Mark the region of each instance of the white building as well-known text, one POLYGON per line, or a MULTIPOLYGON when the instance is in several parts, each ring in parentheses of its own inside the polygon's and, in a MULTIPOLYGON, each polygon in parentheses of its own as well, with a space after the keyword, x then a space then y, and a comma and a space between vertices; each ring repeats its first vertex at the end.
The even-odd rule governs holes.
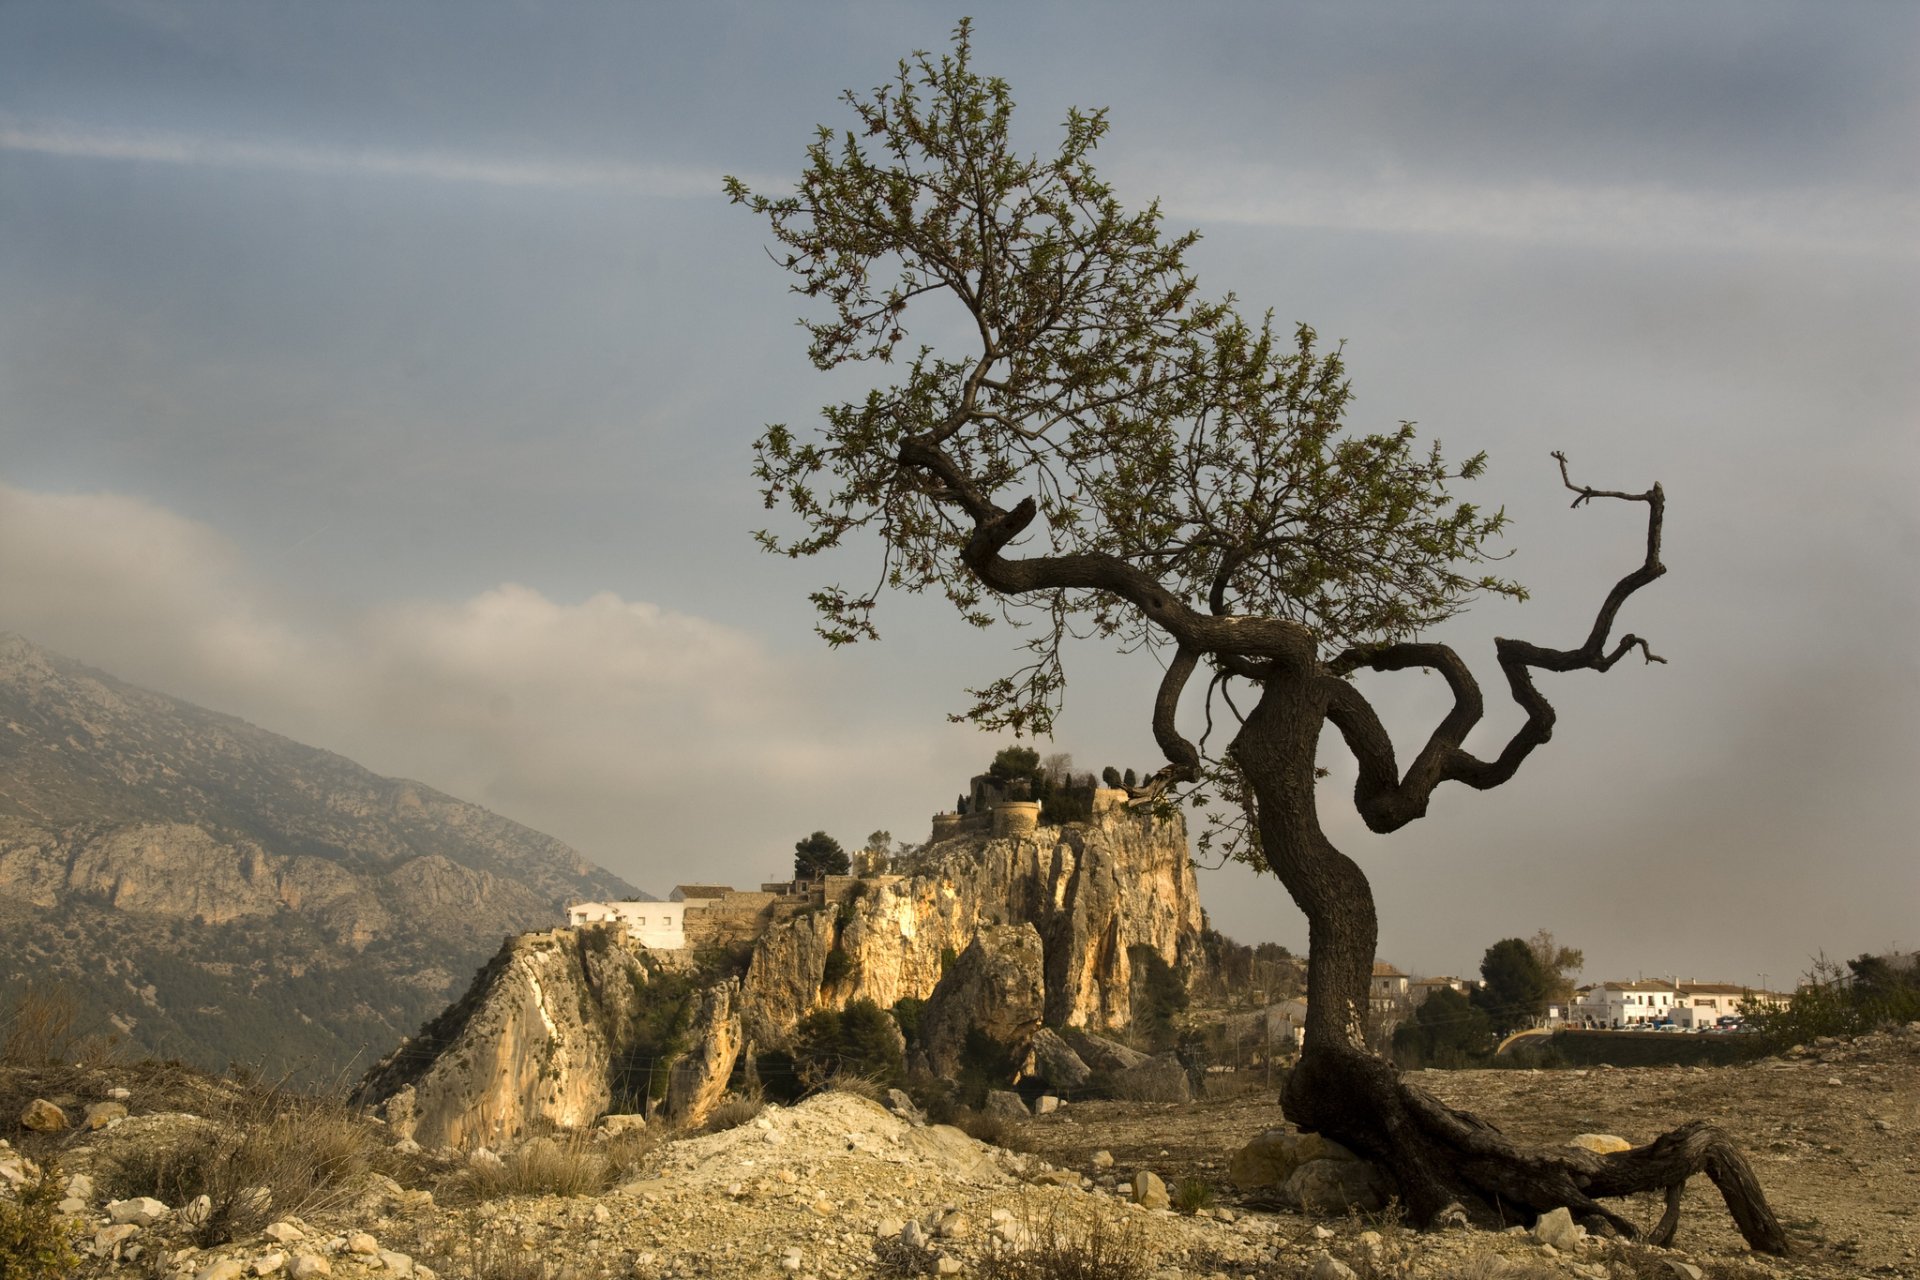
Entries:
POLYGON ((1678 991, 1674 984, 1659 979, 1630 982, 1608 982, 1582 988, 1577 992, 1571 1007, 1571 1022, 1608 1029, 1624 1029, 1674 1021, 1678 991))
POLYGON ((679 950, 685 946, 684 921, 686 905, 678 902, 627 901, 585 902, 568 907, 568 924, 573 927, 606 924, 623 926, 629 938, 646 947, 663 950, 679 950))

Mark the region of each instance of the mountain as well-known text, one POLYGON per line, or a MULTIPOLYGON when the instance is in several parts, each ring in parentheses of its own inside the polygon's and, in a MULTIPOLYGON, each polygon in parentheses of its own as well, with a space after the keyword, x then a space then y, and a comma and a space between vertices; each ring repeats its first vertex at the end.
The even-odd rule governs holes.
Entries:
POLYGON ((77 1031, 120 1038, 142 1051, 218 1069, 234 1063, 308 1083, 341 1080, 448 1003, 507 935, 558 923, 569 900, 638 897, 637 891, 552 838, 415 782, 378 776, 343 757, 291 741, 235 718, 128 684, 0 633, 0 1019, 25 983, 62 987, 76 1000, 77 1031))

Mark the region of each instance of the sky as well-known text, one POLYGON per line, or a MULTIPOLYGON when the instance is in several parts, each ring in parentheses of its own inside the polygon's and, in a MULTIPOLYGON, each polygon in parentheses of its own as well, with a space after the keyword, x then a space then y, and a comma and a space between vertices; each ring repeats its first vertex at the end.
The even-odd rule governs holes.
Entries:
MULTIPOLYGON (((456 794, 559 837, 642 888, 779 877, 806 832, 916 840, 1005 740, 946 720, 974 686, 1015 666, 1016 633, 974 630, 925 599, 888 601, 879 642, 830 650, 812 634, 807 592, 871 566, 766 557, 750 446, 766 423, 806 428, 848 385, 812 369, 764 227, 720 196, 726 173, 768 192, 791 186, 816 124, 848 125, 841 90, 869 89, 972 12, 977 67, 1012 84, 1022 145, 1045 150, 1072 104, 1111 111, 1098 163, 1121 199, 1203 233, 1191 259, 1204 290, 1345 342, 1358 431, 1414 420, 1454 455, 1491 454, 1473 497, 1512 515, 1506 568, 1534 591, 1528 604, 1484 604, 1440 629, 1480 671, 1491 712, 1468 746, 1493 752, 1521 718, 1499 702, 1492 636, 1577 645, 1608 587, 1640 558, 1643 510, 1616 504, 1570 510, 1549 452, 1566 450, 1580 482, 1667 492, 1666 577, 1632 599, 1620 620, 1669 661, 1551 679, 1558 733, 1499 791, 1442 790, 1424 822, 1375 838, 1351 814, 1351 765, 1327 738, 1322 820, 1374 880, 1384 958, 1414 972, 1472 974, 1491 942, 1544 928, 1586 954, 1585 980, 1666 976, 1785 985, 1815 958, 1919 945, 1920 874, 1909 803, 1920 755, 1920 7, 1890 3, 1047 4, 370 2, 311 5, 12 0, 0 5, 0 627, 119 675, 456 794)), ((1153 659, 1080 647, 1054 742, 1082 768, 1152 766, 1153 659)), ((1201 872, 1202 904, 1230 936, 1305 948, 1305 923, 1276 880, 1232 867, 1201 872)), ((1445 708, 1432 676, 1366 678, 1407 759, 1445 708)))

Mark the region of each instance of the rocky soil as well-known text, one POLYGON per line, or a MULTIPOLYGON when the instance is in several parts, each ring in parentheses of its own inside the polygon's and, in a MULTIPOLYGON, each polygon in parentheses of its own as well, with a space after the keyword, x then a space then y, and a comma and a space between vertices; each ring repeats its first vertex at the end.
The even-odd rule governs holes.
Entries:
MULTIPOLYGON (((1666 1252, 1590 1238, 1555 1249, 1527 1231, 1408 1233, 1386 1215, 1317 1219, 1268 1209, 1229 1186, 1224 1167, 1233 1150, 1281 1118, 1264 1093, 1175 1105, 1082 1102, 1013 1126, 1018 1152, 982 1144, 953 1128, 916 1124, 853 1094, 824 1094, 792 1108, 767 1108, 733 1129, 658 1142, 639 1155, 630 1140, 604 1139, 585 1151, 626 1152, 630 1162, 600 1195, 475 1197, 471 1172, 495 1157, 384 1150, 380 1173, 363 1173, 332 1207, 255 1228, 211 1250, 191 1245, 195 1205, 109 1205, 108 1170, 132 1148, 175 1140, 195 1124, 174 1112, 218 1101, 210 1092, 162 1094, 135 1079, 121 1103, 131 1114, 96 1111, 98 1131, 85 1129, 84 1109, 123 1085, 110 1067, 65 1080, 71 1130, 34 1133, 20 1125, 19 1080, 0 1124, 13 1146, 0 1152, 0 1196, 45 1162, 82 1177, 65 1204, 100 1275, 163 1275, 218 1280, 281 1272, 296 1277, 470 1276, 501 1280, 553 1277, 819 1277, 823 1280, 931 1274, 1031 1277, 1128 1274, 1119 1263, 1097 1272, 1018 1270, 1014 1260, 1066 1242, 1084 1257, 1093 1242, 1139 1260, 1142 1278, 1339 1276, 1336 1260, 1360 1277, 1587 1277, 1591 1280, 1828 1278, 1920 1275, 1920 1157, 1920 1027, 1908 1033, 1819 1044, 1742 1068, 1424 1072, 1420 1083, 1528 1140, 1556 1144, 1580 1132, 1613 1132, 1639 1143, 1689 1117, 1708 1116, 1744 1143, 1798 1250, 1787 1260, 1749 1255, 1703 1180, 1690 1187, 1677 1248, 1666 1252), (1146 1171, 1176 1190, 1183 1179, 1208 1182, 1217 1198, 1203 1215, 1132 1204, 1136 1175, 1146 1171)), ((1648 1202, 1632 1215, 1651 1224, 1658 1206, 1648 1202)))

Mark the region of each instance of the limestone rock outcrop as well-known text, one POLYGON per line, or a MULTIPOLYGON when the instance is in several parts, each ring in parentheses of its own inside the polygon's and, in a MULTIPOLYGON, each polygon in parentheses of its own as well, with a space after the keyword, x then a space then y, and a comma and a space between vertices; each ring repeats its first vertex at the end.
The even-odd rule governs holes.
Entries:
POLYGON ((1041 1029, 1045 998, 1043 951, 1038 933, 1031 924, 989 926, 979 931, 936 986, 921 1014, 920 1029, 929 1068, 935 1075, 951 1079, 958 1075, 968 1036, 977 1033, 1008 1049, 1017 1060, 1026 1058, 1033 1035, 1041 1029))
MULTIPOLYGON (((1132 953, 1141 946, 1188 974, 1201 963, 1200 904, 1181 821, 1113 807, 1089 822, 1000 837, 970 831, 895 862, 890 875, 859 882, 856 892, 770 925, 741 957, 744 972, 701 977, 686 1038, 670 1067, 648 1056, 646 1071, 668 1071, 667 1108, 678 1118, 697 1123, 754 1054, 788 1047, 802 1018, 866 999, 886 1009, 909 997, 927 1001, 920 1023, 930 1067, 946 1075, 955 1071, 969 1028, 982 1030, 1023 1060, 1042 1025, 1106 1030, 1131 1019, 1132 953)), ((587 948, 579 931, 564 930, 515 938, 421 1042, 403 1046, 364 1080, 358 1096, 407 1114, 421 1144, 496 1140, 545 1124, 576 1128, 591 1123, 637 1070, 629 999, 618 993, 693 967, 685 953, 657 956, 621 939, 587 948), (616 962, 628 968, 627 977, 595 974, 616 962), (608 1074, 627 1077, 617 1090, 608 1074)), ((1068 1032, 1085 1071, 1137 1067, 1144 1056, 1076 1030, 1068 1032)), ((1055 1066, 1072 1077, 1071 1050, 1055 1066)))

